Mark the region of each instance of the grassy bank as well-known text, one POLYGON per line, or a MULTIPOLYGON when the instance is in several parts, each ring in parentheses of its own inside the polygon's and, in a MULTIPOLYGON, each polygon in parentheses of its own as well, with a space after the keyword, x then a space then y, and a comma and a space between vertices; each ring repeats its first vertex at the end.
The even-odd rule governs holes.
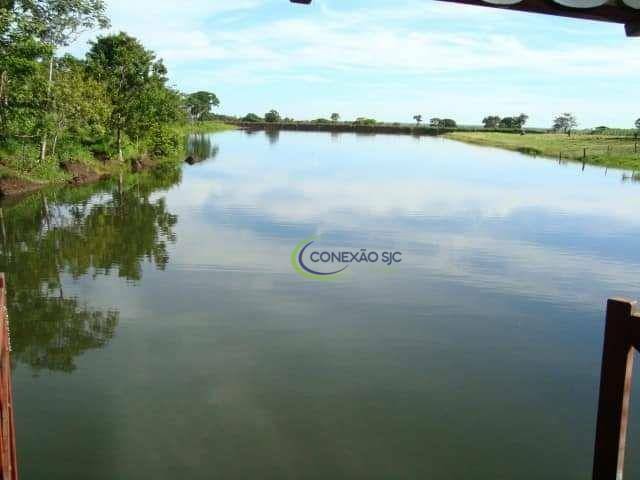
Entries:
POLYGON ((507 149, 533 155, 537 155, 566 160, 571 160, 589 164, 621 169, 640 170, 640 145, 636 146, 636 140, 631 136, 625 136, 586 134, 575 134, 571 135, 550 133, 531 135, 523 135, 512 133, 486 132, 448 132, 444 137, 473 144, 507 149))
POLYGON ((161 155, 150 152, 148 146, 135 142, 128 142, 124 148, 124 162, 119 162, 114 151, 108 152, 98 144, 83 145, 79 144, 63 145, 57 154, 42 161, 38 161, 38 148, 36 144, 14 142, 0 150, 0 197, 24 194, 49 185, 69 183, 77 184, 88 183, 107 177, 114 177, 147 169, 168 162, 182 162, 185 157, 185 147, 184 138, 190 133, 211 133, 231 129, 235 127, 219 122, 200 122, 170 125, 162 134, 174 139, 174 147, 161 155))
MULTIPOLYGON (((334 122, 326 121, 322 122, 294 121, 271 122, 257 121, 250 122, 244 121, 232 120, 228 122, 240 128, 251 130, 273 129, 299 131, 313 131, 343 133, 369 133, 392 134, 426 135, 435 136, 450 132, 470 132, 487 131, 482 127, 475 126, 437 127, 421 124, 391 123, 373 122, 369 123, 353 122, 334 122)), ((535 129, 527 129, 528 134, 543 133, 543 130, 535 129)), ((513 129, 499 129, 491 131, 513 132, 513 129)))

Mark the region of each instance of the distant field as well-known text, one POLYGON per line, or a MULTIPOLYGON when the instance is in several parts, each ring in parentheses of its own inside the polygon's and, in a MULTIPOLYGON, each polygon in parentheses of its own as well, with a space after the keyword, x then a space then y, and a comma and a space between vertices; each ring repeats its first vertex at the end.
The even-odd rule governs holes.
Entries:
POLYGON ((574 134, 570 137, 565 134, 557 134, 553 133, 520 135, 516 133, 484 132, 449 132, 444 135, 448 138, 474 144, 503 148, 533 155, 537 155, 578 161, 595 165, 635 170, 640 170, 640 148, 633 135, 622 135, 574 134))

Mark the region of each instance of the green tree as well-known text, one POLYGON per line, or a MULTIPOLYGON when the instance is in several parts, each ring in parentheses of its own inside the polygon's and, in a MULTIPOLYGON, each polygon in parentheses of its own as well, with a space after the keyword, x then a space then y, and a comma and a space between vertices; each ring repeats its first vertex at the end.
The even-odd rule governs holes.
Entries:
POLYGON ((576 128, 578 124, 576 118, 573 114, 569 113, 564 113, 554 118, 553 129, 554 131, 567 133, 570 136, 572 129, 576 128))
POLYGON ((335 123, 339 121, 340 119, 340 114, 338 113, 332 113, 330 117, 331 121, 335 123))
POLYGON ((76 140, 89 137, 100 137, 106 135, 105 126, 111 113, 108 96, 104 86, 88 75, 83 63, 70 56, 65 56, 56 64, 57 76, 51 95, 52 102, 53 136, 50 154, 55 155, 58 141, 68 133, 72 134, 76 140))
POLYGON ((212 108, 220 106, 220 102, 218 98, 214 93, 205 91, 200 91, 187 95, 185 100, 185 104, 190 115, 194 119, 199 121, 202 120, 204 115, 210 113, 212 108))
POLYGON ((51 55, 51 49, 37 40, 34 35, 36 28, 32 19, 19 14, 13 8, 0 9, 0 141, 7 141, 10 136, 18 136, 24 138, 30 138, 38 135, 36 121, 43 107, 46 89, 40 59, 51 55))
POLYGON ((513 129, 517 128, 517 119, 514 117, 505 117, 501 119, 499 123, 499 127, 505 129, 513 129))
POLYGON ((262 120, 263 119, 256 114, 254 113, 249 113, 243 117, 242 120, 242 121, 247 122, 261 122, 262 120))
POLYGON ((489 116, 485 117, 482 121, 484 128, 490 129, 494 129, 498 127, 500 125, 501 119, 499 116, 493 115, 494 116, 489 116))
POLYGON ((416 115, 414 115, 413 118, 416 122, 416 125, 419 126, 422 121, 423 118, 422 115, 418 114, 416 115))
POLYGON ((271 110, 265 114, 264 118, 265 122, 274 123, 280 122, 281 120, 280 114, 275 110, 271 109, 273 110, 271 110))
POLYGON ((521 113, 521 114, 516 117, 515 116, 517 127, 519 128, 523 128, 529 120, 529 116, 527 114, 521 113))
POLYGON ((105 84, 112 104, 112 112, 110 118, 110 124, 115 133, 116 145, 120 161, 123 161, 123 132, 133 133, 138 132, 152 114, 148 109, 149 105, 157 105, 154 101, 149 102, 149 96, 156 100, 164 94, 158 91, 166 83, 166 69, 161 61, 156 60, 154 53, 144 48, 139 41, 123 32, 118 34, 101 37, 90 43, 91 47, 87 55, 88 69, 96 80, 105 84))
POLYGON ((635 125, 634 123, 636 129, 640 130, 640 118, 635 121, 635 125))
MULTIPOLYGON (((57 49, 67 46, 83 31, 96 27, 105 28, 109 26, 109 21, 105 14, 105 4, 103 0, 16 0, 13 6, 18 9, 21 15, 30 17, 36 26, 36 35, 43 44, 49 47, 47 85, 47 101, 44 107, 45 116, 50 113, 52 105, 51 96, 54 83, 54 60, 57 49)), ((47 153, 49 127, 52 123, 45 118, 42 127, 42 135, 40 151, 40 161, 44 160, 47 153)))
POLYGON ((363 117, 358 117, 354 122, 355 125, 359 125, 372 126, 377 124, 377 122, 375 119, 363 117))

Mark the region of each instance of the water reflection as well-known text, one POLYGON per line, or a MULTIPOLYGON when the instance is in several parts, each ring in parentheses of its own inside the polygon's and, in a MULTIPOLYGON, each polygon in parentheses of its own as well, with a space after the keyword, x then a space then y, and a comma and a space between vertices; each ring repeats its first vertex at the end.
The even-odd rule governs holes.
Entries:
POLYGON ((211 135, 205 134, 195 134, 189 136, 187 142, 187 163, 192 164, 211 159, 211 160, 215 159, 219 152, 219 146, 213 142, 211 135))
POLYGON ((75 296, 65 294, 65 275, 75 279, 87 276, 110 275, 116 272, 119 277, 136 282, 142 278, 142 265, 145 260, 163 270, 169 261, 168 244, 176 241, 174 230, 178 220, 177 216, 169 212, 164 198, 153 199, 152 194, 159 189, 165 189, 180 181, 180 170, 164 169, 121 184, 108 184, 64 191, 37 194, 17 205, 3 210, 3 235, 0 253, 0 271, 6 272, 8 281, 7 300, 12 332, 13 361, 30 365, 34 373, 46 369, 56 371, 69 372, 75 369, 74 359, 86 350, 104 347, 114 335, 120 315, 116 308, 94 308, 75 296))
POLYGON ((272 129, 268 128, 266 129, 265 130, 265 134, 268 140, 270 145, 274 145, 278 143, 280 136, 280 131, 278 128, 272 129))

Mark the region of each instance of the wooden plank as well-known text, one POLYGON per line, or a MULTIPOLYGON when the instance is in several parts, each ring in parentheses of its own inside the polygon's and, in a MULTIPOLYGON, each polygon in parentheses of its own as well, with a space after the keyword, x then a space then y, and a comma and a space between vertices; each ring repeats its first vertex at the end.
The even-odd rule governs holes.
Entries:
POLYGON ((11 381, 10 350, 10 336, 6 300, 6 286, 4 274, 0 273, 0 472, 3 480, 18 480, 17 456, 15 438, 15 429, 13 409, 13 399, 11 381))
POLYGON ((593 480, 621 480, 623 476, 626 441, 634 350, 633 344, 634 319, 632 315, 636 302, 619 299, 610 299, 607 306, 601 374, 593 468, 593 480))

